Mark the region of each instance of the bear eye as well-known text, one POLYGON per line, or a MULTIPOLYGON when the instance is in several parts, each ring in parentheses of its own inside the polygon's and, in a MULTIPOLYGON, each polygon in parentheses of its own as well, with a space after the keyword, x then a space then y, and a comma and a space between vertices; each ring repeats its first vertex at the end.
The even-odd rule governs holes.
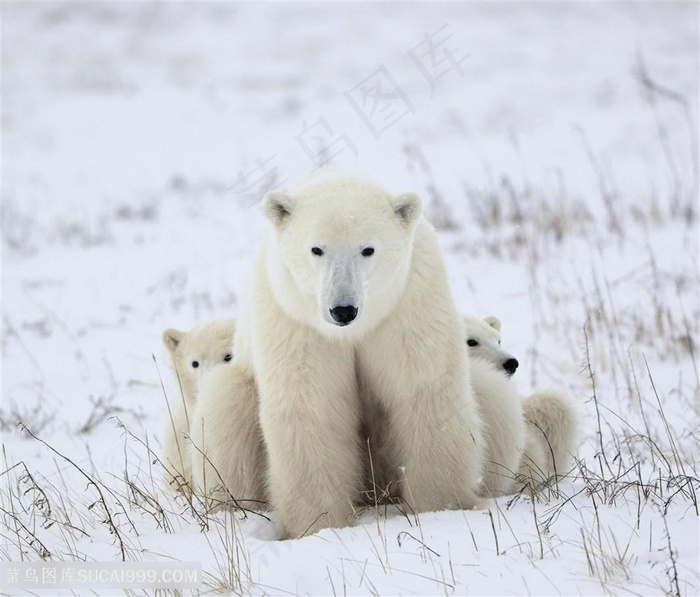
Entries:
POLYGON ((468 339, 466 343, 467 343, 467 345, 471 347, 475 347, 479 345, 478 341, 477 341, 473 339, 468 339))
POLYGON ((371 247, 366 247, 368 248, 363 249, 361 254, 365 257, 368 257, 373 255, 375 251, 375 249, 371 247))
POLYGON ((312 253, 313 254, 317 256, 321 256, 325 253, 324 252, 321 248, 317 247, 312 247, 311 251, 312 253))
POLYGON ((199 362, 195 360, 195 361, 192 362, 192 367, 194 368, 198 368, 199 366, 199 362))
POLYGON ((228 362, 231 361, 232 357, 232 354, 226 354, 224 357, 224 362, 228 362))

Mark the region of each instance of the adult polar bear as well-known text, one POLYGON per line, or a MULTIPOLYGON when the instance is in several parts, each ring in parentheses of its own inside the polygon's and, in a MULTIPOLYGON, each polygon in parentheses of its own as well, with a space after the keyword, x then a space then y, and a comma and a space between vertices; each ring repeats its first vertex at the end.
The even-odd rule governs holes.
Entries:
MULTIPOLYGON (((255 386, 259 394, 260 421, 268 457, 268 487, 270 500, 287 537, 299 537, 322 528, 347 525, 361 489, 364 449, 358 438, 363 409, 385 413, 382 452, 398 477, 402 495, 415 511, 473 507, 480 501, 476 494, 481 470, 482 424, 471 389, 461 322, 448 288, 446 272, 434 232, 422 215, 421 200, 412 193, 395 196, 368 182, 331 173, 314 177, 292 196, 274 192, 264 197, 264 210, 274 229, 258 257, 248 311, 241 316, 234 346, 233 373, 239 379, 230 385, 250 394, 236 401, 255 403, 255 386)), ((212 385, 202 393, 200 422, 206 437, 207 405, 220 402, 212 385)), ((215 446, 221 457, 236 458, 236 447, 215 446)))

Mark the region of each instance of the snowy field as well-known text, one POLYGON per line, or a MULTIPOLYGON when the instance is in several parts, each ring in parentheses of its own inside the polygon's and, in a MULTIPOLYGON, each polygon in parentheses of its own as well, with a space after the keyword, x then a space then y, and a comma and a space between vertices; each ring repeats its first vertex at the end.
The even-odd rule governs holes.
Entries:
MULTIPOLYGON (((700 592, 698 492, 699 387, 698 366, 698 3, 599 4, 275 4, 50 3, 2 4, 2 459, 0 486, 2 561, 201 561, 204 579, 202 593, 305 595, 696 595, 700 592), (167 415, 164 395, 176 392, 160 333, 237 312, 253 258, 266 230, 258 200, 270 186, 289 187, 324 162, 378 179, 395 192, 414 190, 422 196, 443 248, 455 297, 465 313, 501 317, 504 347, 521 360, 515 379, 524 395, 539 387, 562 385, 576 402, 584 423, 575 466, 566 480, 533 500, 523 496, 498 499, 489 510, 410 514, 394 509, 358 512, 357 525, 293 541, 277 542, 275 523, 259 515, 209 514, 163 490, 158 458, 167 415)), ((123 594, 96 587, 94 595, 123 594)))

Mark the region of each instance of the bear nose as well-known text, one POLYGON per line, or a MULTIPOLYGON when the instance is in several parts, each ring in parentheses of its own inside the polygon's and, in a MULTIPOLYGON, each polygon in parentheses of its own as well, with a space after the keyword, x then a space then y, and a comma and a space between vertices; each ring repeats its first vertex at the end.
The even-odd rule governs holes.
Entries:
POLYGON ((514 358, 510 358, 503 363, 503 368, 507 371, 508 375, 513 375, 518 367, 519 365, 518 361, 514 358))
POLYGON ((343 326, 348 324, 356 318, 358 310, 355 306, 337 306, 329 310, 334 321, 336 321, 339 325, 343 326))

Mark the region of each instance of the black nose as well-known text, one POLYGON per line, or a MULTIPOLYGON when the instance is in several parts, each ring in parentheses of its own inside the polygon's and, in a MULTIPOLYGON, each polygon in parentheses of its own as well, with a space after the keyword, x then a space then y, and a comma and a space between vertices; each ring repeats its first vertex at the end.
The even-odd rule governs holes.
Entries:
POLYGON ((518 361, 514 358, 510 358, 503 363, 504 368, 509 375, 513 375, 518 367, 519 365, 518 361))
POLYGON ((331 309, 330 312, 333 319, 339 324, 343 326, 348 324, 356 318, 358 310, 355 306, 338 306, 331 309))

